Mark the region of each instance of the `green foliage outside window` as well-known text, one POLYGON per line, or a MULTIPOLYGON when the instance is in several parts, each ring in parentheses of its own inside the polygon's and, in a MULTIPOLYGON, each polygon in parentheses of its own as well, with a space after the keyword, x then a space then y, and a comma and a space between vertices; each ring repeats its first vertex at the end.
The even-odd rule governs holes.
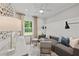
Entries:
POLYGON ((32 21, 24 21, 24 22, 25 34, 27 35, 31 35, 32 33, 32 21))

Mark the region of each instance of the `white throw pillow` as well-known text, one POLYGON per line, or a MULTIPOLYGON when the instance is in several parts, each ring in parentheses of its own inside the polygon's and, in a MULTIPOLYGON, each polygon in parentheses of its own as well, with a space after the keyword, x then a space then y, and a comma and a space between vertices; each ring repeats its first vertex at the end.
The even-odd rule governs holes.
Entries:
POLYGON ((74 48, 79 44, 79 38, 70 38, 70 46, 74 48))

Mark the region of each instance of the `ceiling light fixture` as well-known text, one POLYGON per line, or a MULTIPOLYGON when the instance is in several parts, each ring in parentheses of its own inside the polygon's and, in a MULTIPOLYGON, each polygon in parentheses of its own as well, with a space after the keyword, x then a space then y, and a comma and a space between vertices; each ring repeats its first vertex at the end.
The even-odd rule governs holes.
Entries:
POLYGON ((44 13, 44 10, 41 9, 40 12, 41 14, 44 13))
POLYGON ((25 9, 25 11, 28 11, 28 9, 25 9))

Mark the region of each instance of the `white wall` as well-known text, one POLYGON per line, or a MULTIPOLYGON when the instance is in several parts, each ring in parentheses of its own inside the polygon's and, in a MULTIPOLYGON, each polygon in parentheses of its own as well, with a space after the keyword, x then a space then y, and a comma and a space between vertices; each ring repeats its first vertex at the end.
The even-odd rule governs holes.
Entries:
POLYGON ((43 31, 41 27, 45 25, 45 20, 43 19, 38 18, 38 35, 42 35, 40 34, 45 33, 44 29, 43 31))
POLYGON ((0 31, 21 31, 21 20, 20 20, 16 18, 8 17, 4 16, 0 16, 0 31))
MULTIPOLYGON (((47 34, 50 35, 58 36, 62 36, 75 37, 79 37, 79 24, 72 24, 68 25, 70 26, 70 29, 65 29, 65 21, 63 20, 61 21, 56 22, 48 24, 47 25, 47 34)), ((79 23, 79 18, 77 19, 72 19, 74 20, 70 19, 68 21, 69 23, 76 22, 78 21, 79 23), (75 20, 77 21, 72 21, 75 20)))
POLYGON ((76 6, 70 9, 63 12, 59 14, 54 17, 51 18, 47 20, 47 33, 46 31, 47 35, 63 36, 64 34, 64 36, 73 37, 79 37, 79 24, 73 24, 71 25, 70 23, 70 29, 65 29, 65 21, 66 19, 69 23, 76 22, 78 21, 79 23, 79 5, 77 6, 76 6))

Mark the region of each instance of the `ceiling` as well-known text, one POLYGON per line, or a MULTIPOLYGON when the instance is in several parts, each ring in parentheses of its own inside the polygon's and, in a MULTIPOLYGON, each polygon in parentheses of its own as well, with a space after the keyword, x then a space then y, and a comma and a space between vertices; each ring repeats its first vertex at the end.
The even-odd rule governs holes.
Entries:
POLYGON ((78 4, 72 3, 12 3, 12 4, 15 8, 17 12, 25 13, 27 17, 28 16, 37 16, 44 19, 49 19, 47 18, 53 17, 61 13, 62 13, 67 10, 77 5, 78 4), (41 8, 42 9, 44 10, 44 13, 40 14, 42 13, 39 12, 41 8))

